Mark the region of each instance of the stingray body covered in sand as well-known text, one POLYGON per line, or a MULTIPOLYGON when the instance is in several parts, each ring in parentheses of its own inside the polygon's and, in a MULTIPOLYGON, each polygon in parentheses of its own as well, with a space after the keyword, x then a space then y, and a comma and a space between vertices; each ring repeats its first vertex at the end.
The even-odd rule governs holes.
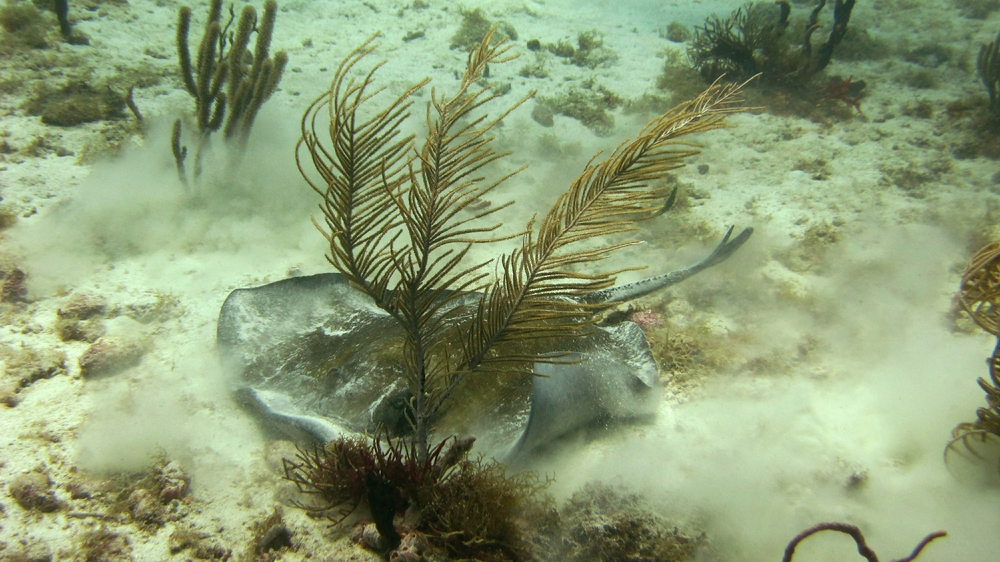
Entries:
MULTIPOLYGON (((337 273, 287 279, 258 287, 233 290, 223 305, 218 324, 218 347, 228 368, 237 373, 236 397, 270 430, 298 440, 325 442, 347 434, 374 433, 380 425, 398 433, 407 431, 406 409, 411 397, 402 373, 402 330, 396 321, 337 273)), ((659 372, 642 329, 628 320, 596 327, 587 337, 535 342, 539 352, 571 354, 565 363, 535 363, 532 370, 537 376, 491 376, 468 379, 457 388, 447 407, 441 410, 436 425, 438 433, 476 435, 479 449, 510 458, 530 453, 561 437, 610 422, 648 418, 656 412, 659 372)), ((595 294, 588 299, 590 303, 621 302, 673 285, 726 259, 748 239, 753 230, 747 229, 731 240, 729 234, 709 257, 690 267, 595 294)), ((469 308, 479 301, 479 295, 472 293, 451 301, 452 306, 469 308)))

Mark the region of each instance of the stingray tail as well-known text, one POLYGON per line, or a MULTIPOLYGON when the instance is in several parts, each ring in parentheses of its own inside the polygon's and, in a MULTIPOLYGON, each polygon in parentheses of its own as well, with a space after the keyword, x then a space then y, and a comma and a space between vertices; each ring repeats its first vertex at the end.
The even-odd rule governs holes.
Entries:
POLYGON ((734 227, 731 226, 720 243, 710 255, 693 265, 664 274, 627 284, 589 293, 581 300, 585 303, 590 304, 614 303, 632 300, 678 283, 706 269, 719 264, 726 260, 734 253, 749 239, 753 232, 753 227, 747 227, 735 237, 731 238, 734 227))

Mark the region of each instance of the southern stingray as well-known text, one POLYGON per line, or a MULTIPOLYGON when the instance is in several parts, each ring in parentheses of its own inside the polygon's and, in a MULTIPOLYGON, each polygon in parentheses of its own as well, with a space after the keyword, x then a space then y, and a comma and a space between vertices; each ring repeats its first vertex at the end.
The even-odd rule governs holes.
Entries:
POLYGON ((497 457, 518 458, 569 432, 611 420, 644 417, 654 412, 658 370, 641 329, 632 322, 600 323, 599 310, 684 279, 727 258, 750 237, 750 228, 730 239, 732 229, 710 256, 688 268, 630 285, 615 287, 616 271, 593 267, 612 253, 634 243, 619 236, 636 230, 635 222, 660 215, 675 199, 662 179, 698 151, 684 136, 725 127, 725 116, 744 110, 738 97, 743 84, 715 84, 694 99, 652 119, 633 139, 622 142, 603 159, 593 158, 544 215, 529 219, 517 235, 500 235, 501 223, 486 218, 514 203, 488 204, 492 191, 520 170, 487 181, 487 171, 509 154, 493 148, 494 130, 504 118, 534 95, 529 93, 492 118, 481 109, 504 92, 485 83, 487 68, 513 59, 512 46, 492 29, 468 55, 467 65, 452 95, 431 90, 425 136, 420 145, 401 128, 426 78, 384 103, 375 101, 384 90, 373 82, 380 63, 360 74, 354 67, 376 48, 373 36, 343 60, 327 89, 304 112, 295 160, 304 179, 321 198, 322 219, 313 221, 329 243, 327 259, 338 273, 291 279, 230 294, 221 311, 218 332, 220 354, 237 374, 238 399, 274 429, 322 442, 360 432, 405 435, 419 462, 429 462, 434 442, 455 434, 477 437, 479 450, 497 457), (520 243, 486 261, 472 259, 471 247, 517 237, 520 243))
MULTIPOLYGON (((218 346, 225 365, 236 374, 235 396, 266 428, 295 439, 325 442, 346 434, 372 433, 381 425, 394 432, 407 432, 406 408, 410 397, 402 374, 402 332, 397 322, 336 272, 288 279, 257 287, 234 290, 223 303, 218 324, 218 346)), ((655 412, 659 374, 644 333, 638 325, 628 320, 596 326, 587 337, 543 342, 541 352, 566 354, 561 363, 535 362, 532 377, 514 375, 471 378, 463 382, 437 416, 436 431, 440 436, 454 433, 477 436, 479 449, 510 459, 530 453, 566 434, 614 421, 649 417, 655 412)), ((709 256, 694 265, 645 280, 589 294, 583 300, 590 304, 619 303, 673 285, 728 258, 752 235, 749 227, 731 239, 732 228, 709 256)), ((450 300, 449 307, 470 308, 480 297, 475 292, 450 300)))

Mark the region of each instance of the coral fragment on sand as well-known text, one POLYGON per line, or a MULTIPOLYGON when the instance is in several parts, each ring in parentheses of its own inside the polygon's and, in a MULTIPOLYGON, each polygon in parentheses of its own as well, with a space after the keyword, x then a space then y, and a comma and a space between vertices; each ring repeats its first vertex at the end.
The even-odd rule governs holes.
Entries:
POLYGON ((146 344, 140 341, 126 338, 103 338, 92 345, 80 356, 79 363, 81 374, 84 378, 112 375, 139 364, 148 349, 146 344))
POLYGON ((668 524, 650 511, 641 497, 621 489, 601 484, 588 484, 573 496, 560 511, 563 529, 562 549, 558 559, 570 562, 613 561, 626 560, 636 562, 684 562, 691 559, 704 536, 690 537, 668 524))
POLYGON ((8 485, 8 493, 23 509, 44 512, 53 512, 60 508, 62 504, 51 489, 52 483, 48 476, 42 473, 33 471, 15 477, 8 485))

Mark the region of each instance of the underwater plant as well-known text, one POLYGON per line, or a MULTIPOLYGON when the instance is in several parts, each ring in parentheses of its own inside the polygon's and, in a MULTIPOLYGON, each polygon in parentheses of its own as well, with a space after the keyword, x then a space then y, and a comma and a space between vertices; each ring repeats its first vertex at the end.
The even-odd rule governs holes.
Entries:
POLYGON ((698 98, 652 120, 633 141, 624 142, 604 160, 590 163, 537 225, 533 217, 519 234, 521 246, 493 260, 469 264, 465 258, 473 245, 511 238, 493 234, 502 224, 480 226, 474 223, 513 203, 494 205, 476 211, 469 207, 521 170, 517 170, 489 183, 477 173, 507 155, 492 150, 490 130, 528 98, 517 101, 492 120, 475 112, 501 95, 487 88, 474 89, 487 65, 512 60, 506 41, 493 42, 492 31, 471 54, 457 93, 451 97, 435 92, 428 111, 428 133, 416 156, 410 154, 414 136, 403 137, 400 128, 408 115, 412 95, 428 82, 420 81, 371 117, 361 113, 378 92, 372 90, 375 67, 358 80, 348 76, 354 67, 376 48, 370 39, 342 62, 329 89, 309 106, 303 118, 296 162, 308 183, 322 198, 324 225, 317 225, 329 242, 328 261, 352 284, 405 328, 405 375, 411 397, 408 414, 421 460, 428 458, 430 422, 460 382, 472 373, 526 372, 530 362, 566 362, 563 356, 539 356, 524 345, 542 338, 574 338, 589 333, 598 310, 608 305, 584 303, 584 297, 612 286, 618 271, 583 273, 574 268, 595 263, 634 241, 606 242, 605 237, 635 231, 635 221, 658 215, 670 193, 652 183, 697 151, 680 137, 725 126, 724 116, 740 110, 737 97, 742 85, 712 86, 698 98), (451 306, 464 294, 481 291, 478 304, 467 315, 451 306), (320 130, 330 135, 330 146, 321 141, 320 130), (306 161, 312 164, 318 179, 305 168, 306 161), (496 267, 496 279, 490 279, 489 267, 496 267))
POLYGON ((1000 118, 1000 97, 998 97, 998 87, 1000 87, 1000 33, 998 33, 997 38, 988 44, 982 44, 977 59, 977 75, 983 83, 989 97, 989 110, 995 119, 1000 118))
POLYGON ((980 249, 973 257, 962 278, 958 302, 979 327, 998 338, 996 347, 987 362, 991 379, 978 378, 978 384, 986 394, 987 407, 977 409, 977 421, 960 423, 953 430, 952 439, 945 448, 944 456, 947 463, 950 453, 959 453, 958 445, 974 457, 985 462, 998 463, 998 458, 984 459, 976 450, 976 442, 985 443, 989 440, 1000 439, 1000 242, 993 242, 980 249))
MULTIPOLYGON (((603 160, 593 159, 541 220, 531 219, 517 235, 499 235, 500 223, 482 225, 482 220, 513 203, 482 206, 477 203, 521 170, 516 170, 490 182, 479 174, 508 154, 494 151, 492 129, 533 94, 514 102, 492 118, 482 113, 483 107, 503 94, 479 84, 487 66, 514 60, 507 39, 495 40, 496 27, 471 51, 456 94, 432 92, 427 111, 427 133, 419 148, 402 131, 416 92, 429 82, 423 79, 383 106, 371 107, 381 90, 373 82, 379 63, 358 76, 354 68, 376 49, 374 36, 346 57, 336 71, 331 86, 306 109, 296 155, 301 174, 321 199, 322 224, 313 219, 329 243, 328 261, 358 291, 402 327, 403 375, 409 391, 404 417, 413 432, 404 443, 390 441, 387 432, 379 431, 369 442, 342 437, 285 465, 287 478, 324 499, 322 511, 345 508, 348 512, 363 499, 376 506, 378 533, 393 543, 400 537, 391 527, 393 518, 412 503, 428 514, 424 522, 429 525, 432 503, 417 492, 423 482, 450 483, 442 459, 458 457, 455 470, 461 475, 471 441, 448 439, 432 444, 433 421, 458 386, 470 375, 532 374, 532 363, 575 363, 571 354, 538 351, 538 343, 555 338, 580 339, 593 331, 598 312, 609 307, 604 295, 620 271, 580 271, 633 242, 609 237, 634 232, 636 221, 656 216, 673 202, 672 192, 655 182, 698 151, 683 136, 724 127, 726 115, 743 110, 738 98, 742 85, 714 85, 694 99, 650 121, 635 139, 623 142, 603 160), (518 247, 491 260, 470 263, 468 256, 473 245, 520 238, 518 247)), ((717 263, 750 237, 749 228, 730 243, 728 234, 709 262, 717 263)), ((680 280, 707 266, 703 264, 678 274, 680 280)), ((535 487, 521 482, 528 497, 535 487)))
POLYGON ((384 429, 372 439, 358 438, 345 438, 332 441, 322 448, 316 447, 312 452, 300 450, 295 461, 283 459, 285 478, 296 484, 301 492, 319 497, 321 503, 314 506, 302 504, 296 505, 312 515, 326 517, 336 524, 351 514, 363 500, 367 502, 376 526, 386 549, 395 548, 400 542, 401 537, 394 527, 393 520, 397 513, 403 513, 413 500, 429 499, 439 481, 458 461, 462 460, 472 447, 473 439, 442 441, 422 459, 418 458, 415 444, 392 439, 384 429))
POLYGON ((403 533, 419 533, 429 541, 463 557, 489 551, 499 551, 519 560, 528 549, 522 542, 518 518, 539 519, 544 517, 551 499, 544 491, 549 482, 528 471, 508 477, 503 466, 494 460, 468 459, 475 438, 450 438, 440 442, 430 450, 426 459, 419 459, 415 444, 401 439, 393 439, 384 428, 372 438, 341 438, 309 451, 300 449, 295 460, 283 459, 285 478, 295 484, 300 491, 317 499, 313 504, 295 503, 313 517, 323 517, 338 525, 364 502, 371 513, 376 533, 363 533, 361 543, 374 550, 389 552, 400 547, 404 537, 395 526, 394 519, 412 506, 419 506, 421 517, 403 533))
MULTIPOLYGON (((255 7, 248 5, 244 7, 237 22, 235 31, 229 31, 235 20, 234 8, 230 5, 228 22, 222 25, 222 0, 211 0, 208 17, 193 65, 188 43, 191 20, 191 9, 183 5, 178 11, 177 45, 180 69, 185 88, 196 101, 196 122, 199 139, 194 172, 196 178, 200 176, 202 157, 210 135, 222 128, 226 142, 235 142, 238 149, 243 149, 260 107, 276 90, 288 58, 283 50, 270 57, 268 53, 277 12, 276 0, 265 0, 263 18, 259 21, 255 7), (252 34, 256 34, 253 53, 247 50, 252 34)), ((180 144, 181 122, 178 118, 174 125, 172 136, 172 149, 182 181, 187 182, 184 165, 187 149, 180 144)))
MULTIPOLYGON (((879 562, 877 555, 867 544, 863 534, 857 526, 843 523, 829 522, 823 522, 806 529, 794 537, 787 546, 783 557, 782 562, 791 562, 796 548, 800 542, 812 535, 827 530, 836 531, 850 535, 855 540, 859 554, 869 562, 879 562)), ((938 531, 929 534, 922 539, 908 557, 893 560, 892 562, 912 562, 932 540, 946 536, 946 532, 938 531)))
POLYGON ((823 26, 819 22, 819 15, 826 5, 826 0, 818 0, 807 20, 800 44, 797 49, 785 36, 792 8, 787 0, 779 0, 773 4, 748 3, 734 11, 729 18, 723 19, 716 15, 710 16, 703 25, 695 28, 695 35, 689 50, 689 56, 694 66, 706 80, 713 81, 725 74, 735 80, 742 81, 759 74, 761 83, 768 85, 801 85, 828 66, 834 50, 844 37, 855 0, 835 0, 833 11, 834 24, 826 41, 814 51, 811 36, 823 26))
POLYGON ((785 55, 783 51, 787 46, 780 41, 787 25, 791 5, 779 2, 780 13, 772 14, 772 6, 749 3, 734 11, 729 18, 723 19, 713 13, 702 26, 696 26, 694 38, 689 49, 689 55, 693 64, 706 80, 713 81, 720 76, 726 74, 746 79, 761 73, 763 68, 774 59, 785 55))

